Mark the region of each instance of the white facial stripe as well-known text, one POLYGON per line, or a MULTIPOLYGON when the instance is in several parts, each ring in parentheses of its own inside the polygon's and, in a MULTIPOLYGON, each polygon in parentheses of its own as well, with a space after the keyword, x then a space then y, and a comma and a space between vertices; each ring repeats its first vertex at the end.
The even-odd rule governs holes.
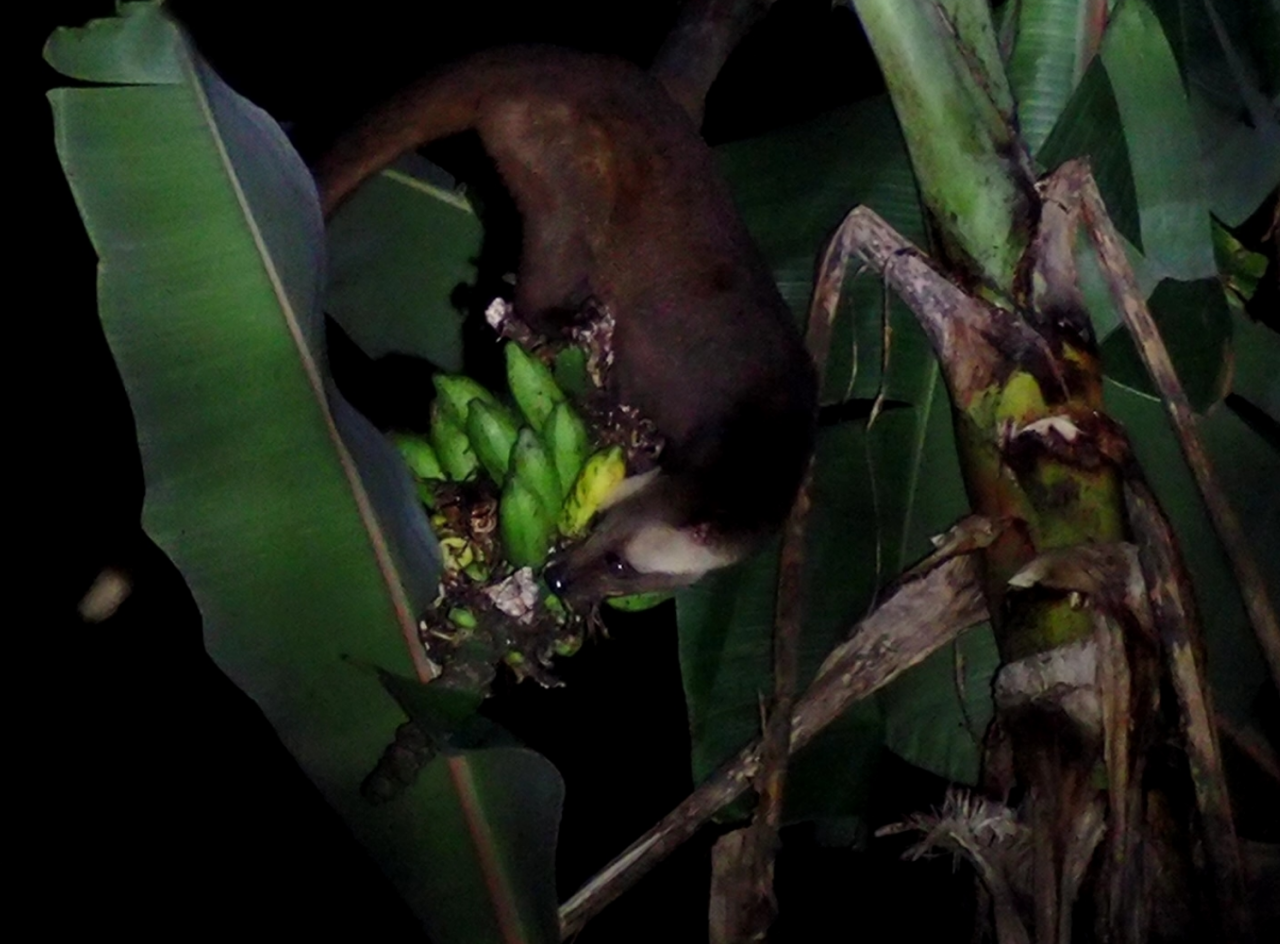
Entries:
POLYGON ((599 505, 601 512, 637 494, 649 486, 661 471, 656 468, 645 473, 627 477, 613 489, 599 505))
POLYGON ((637 531, 625 545, 624 555, 629 564, 640 574, 664 573, 678 575, 701 575, 710 570, 732 564, 738 557, 728 548, 713 546, 699 541, 691 532, 662 524, 650 524, 637 531))

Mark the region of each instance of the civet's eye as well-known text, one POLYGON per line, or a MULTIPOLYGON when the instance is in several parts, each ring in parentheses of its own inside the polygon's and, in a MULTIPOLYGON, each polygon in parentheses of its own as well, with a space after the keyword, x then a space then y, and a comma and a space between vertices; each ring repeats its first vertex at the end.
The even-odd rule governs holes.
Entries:
POLYGON ((630 568, 626 561, 616 552, 608 552, 605 556, 605 563, 610 572, 616 576, 625 576, 629 573, 630 568))

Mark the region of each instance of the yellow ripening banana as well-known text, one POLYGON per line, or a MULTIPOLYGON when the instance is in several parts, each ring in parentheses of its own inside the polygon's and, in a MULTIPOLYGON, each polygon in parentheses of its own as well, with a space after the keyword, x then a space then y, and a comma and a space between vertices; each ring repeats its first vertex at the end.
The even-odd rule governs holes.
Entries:
POLYGON ((626 478, 626 466, 624 453, 620 445, 597 451, 586 460, 563 505, 559 520, 559 529, 566 537, 575 538, 584 534, 592 518, 605 500, 626 478))
POLYGON ((448 535, 439 540, 445 570, 449 572, 457 572, 474 563, 475 559, 475 548, 467 538, 457 535, 448 535))
POLYGON ((475 399, 471 401, 465 427, 472 447, 485 470, 496 483, 501 484, 507 478, 512 450, 518 438, 518 427, 510 411, 500 404, 475 399))
POLYGON ((517 343, 509 342, 505 349, 508 383, 516 403, 531 426, 538 431, 542 430, 556 404, 566 400, 566 396, 556 383, 549 369, 540 361, 526 353, 517 343))

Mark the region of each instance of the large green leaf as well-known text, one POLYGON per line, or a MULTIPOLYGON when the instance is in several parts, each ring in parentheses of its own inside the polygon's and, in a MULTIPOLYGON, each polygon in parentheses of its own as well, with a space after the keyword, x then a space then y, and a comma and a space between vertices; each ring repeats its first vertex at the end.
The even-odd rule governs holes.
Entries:
MULTIPOLYGON (((437 757, 403 801, 414 808, 415 835, 422 863, 386 860, 384 867, 425 921, 432 940, 443 942, 557 942, 560 938, 555 879, 555 853, 564 785, 549 761, 525 749, 501 748, 437 757)), ((388 829, 400 826, 387 821, 388 829)))
POLYGON ((1126 0, 1117 10, 1103 40, 1100 57, 1090 65, 1038 156, 1050 170, 1072 157, 1088 157, 1108 209, 1118 228, 1165 277, 1189 280, 1216 274, 1198 136, 1173 52, 1158 20, 1141 0, 1126 0))
POLYGON ((1111 81, 1100 59, 1095 58, 1089 66, 1051 133, 1036 156, 1046 168, 1053 169, 1072 158, 1087 157, 1109 213, 1119 232, 1133 245, 1140 243, 1140 224, 1129 147, 1121 126, 1121 119, 1111 81))
POLYGON ((1006 6, 1010 20, 1005 26, 1014 37, 1008 65, 1009 80, 1018 104, 1018 117, 1023 139, 1032 154, 1037 155, 1059 118, 1097 49, 1099 0, 1025 0, 1006 6))
POLYGON ((1126 0, 1117 7, 1099 53, 1111 82, 1128 150, 1141 228, 1141 248, 1148 259, 1161 265, 1168 276, 1186 281, 1216 275, 1207 200, 1200 163, 1199 140, 1173 52, 1158 20, 1143 0, 1126 0))
POLYGON ((395 353, 418 356, 449 372, 462 371, 461 314, 450 301, 456 285, 474 281, 476 260, 480 251, 481 227, 473 211, 444 172, 414 155, 409 155, 367 182, 342 205, 329 224, 330 273, 325 308, 370 358, 395 353))
MULTIPOLYGON (((785 299, 796 313, 807 311, 818 252, 850 209, 862 202, 872 207, 902 234, 922 246, 926 241, 918 194, 891 104, 883 95, 760 139, 724 146, 718 150, 721 168, 733 189, 736 203, 772 269, 785 299), (851 163, 849 154, 861 155, 859 160, 851 163)), ((889 400, 911 400, 927 384, 934 365, 926 341, 913 316, 895 298, 888 307, 888 321, 893 337, 888 371, 882 375, 884 291, 878 279, 851 277, 843 294, 823 389, 823 402, 830 403, 852 397, 870 399, 882 391, 889 400)))
MULTIPOLYGON (((1000 662, 989 625, 965 633, 952 648, 936 653, 888 685, 877 697, 885 723, 885 744, 904 759, 953 781, 976 783, 981 760, 980 737, 993 713, 990 682, 1000 662)), ((924 407, 883 415, 872 431, 872 449, 879 485, 878 518, 885 541, 887 577, 900 572, 924 552, 931 536, 969 510, 956 460, 951 411, 946 389, 939 379, 924 407)))
POLYGON ((708 577, 693 587, 676 594, 680 631, 680 658, 691 731, 693 775, 696 781, 702 781, 733 753, 759 732, 759 699, 772 688, 768 648, 763 644, 771 632, 777 557, 775 545, 741 565, 708 577), (753 704, 757 707, 754 716, 744 708, 753 704))
POLYGON ((1199 136, 1206 192, 1213 213, 1230 227, 1244 222, 1280 183, 1280 117, 1274 104, 1280 89, 1280 8, 1268 0, 1151 0, 1179 63, 1199 136))
POLYGON ((981 768, 983 737, 994 714, 991 681, 1001 662, 993 633, 988 623, 968 631, 950 646, 935 653, 886 687, 879 696, 885 723, 885 743, 898 755, 953 782, 977 784, 981 768))
POLYGON ((1264 411, 1275 424, 1280 422, 1280 338, 1275 331, 1238 314, 1234 317, 1235 349, 1235 368, 1232 380, 1232 391, 1264 411))
POLYGON ((406 675, 421 674, 415 615, 433 597, 438 579, 437 550, 401 462, 385 439, 336 394, 326 376, 319 298, 324 232, 311 177, 271 118, 225 86, 191 50, 184 36, 154 5, 126 4, 118 17, 52 34, 45 53, 50 63, 68 75, 102 85, 52 91, 58 151, 99 259, 100 315, 136 419, 147 489, 143 526, 181 569, 203 614, 208 650, 221 667, 256 700, 303 768, 443 940, 555 940, 551 834, 559 807, 559 780, 546 763, 522 753, 452 759, 447 790, 426 774, 408 795, 375 808, 361 799, 358 788, 404 717, 363 662, 406 675), (441 803, 469 804, 468 825, 487 824, 498 859, 473 839, 447 843, 441 803), (455 932, 449 913, 518 914, 516 925, 502 918, 502 937, 455 932))

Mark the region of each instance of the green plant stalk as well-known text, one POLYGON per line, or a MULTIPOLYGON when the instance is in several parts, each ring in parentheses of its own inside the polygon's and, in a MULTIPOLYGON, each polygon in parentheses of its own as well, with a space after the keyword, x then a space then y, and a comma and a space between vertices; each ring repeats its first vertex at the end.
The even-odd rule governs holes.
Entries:
POLYGON ((1041 442, 1011 455, 1009 434, 1045 420, 1065 420, 1084 428, 1101 410, 1100 385, 1084 384, 1064 403, 1046 403, 1041 382, 1029 370, 1017 369, 1000 383, 962 405, 956 416, 957 439, 966 485, 976 509, 995 520, 1013 522, 986 552, 985 588, 1003 661, 1012 661, 1088 637, 1093 633, 1093 614, 1065 597, 1007 593, 1009 579, 1041 553, 1086 543, 1122 541, 1126 536, 1121 480, 1114 464, 1099 460, 1090 435, 1082 434, 1077 444, 1058 443, 1053 449, 1041 442))
POLYGON ((948 23, 939 7, 926 3, 904 3, 893 0, 855 0, 853 4, 878 59, 903 130, 920 191, 951 261, 1003 295, 1012 296, 1016 268, 1026 245, 1034 208, 1033 182, 1024 150, 1001 106, 1010 99, 1004 73, 995 70, 995 59, 978 49, 965 55, 952 30, 967 25, 960 38, 972 44, 992 30, 978 31, 971 26, 979 15, 972 10, 948 23))

